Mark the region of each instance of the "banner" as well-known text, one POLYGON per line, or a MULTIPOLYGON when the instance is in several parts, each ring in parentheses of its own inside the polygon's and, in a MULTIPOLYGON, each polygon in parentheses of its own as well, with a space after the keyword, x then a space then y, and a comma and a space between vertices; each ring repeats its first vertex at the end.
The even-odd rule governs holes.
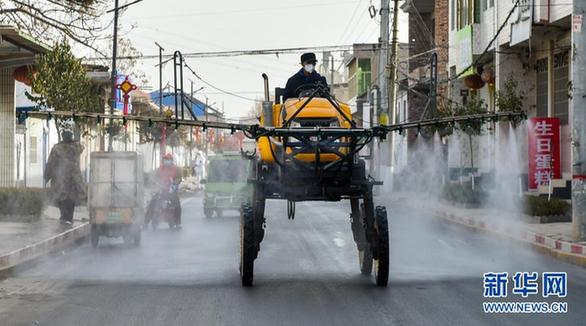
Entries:
POLYGON ((549 118, 538 117, 529 119, 528 130, 528 189, 536 189, 540 186, 548 186, 551 179, 561 179, 561 165, 560 142, 560 122, 559 118, 549 118))

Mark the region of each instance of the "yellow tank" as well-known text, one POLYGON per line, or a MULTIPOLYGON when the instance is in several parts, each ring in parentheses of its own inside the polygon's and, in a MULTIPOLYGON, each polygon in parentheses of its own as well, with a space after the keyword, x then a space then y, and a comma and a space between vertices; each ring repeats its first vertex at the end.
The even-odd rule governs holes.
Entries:
MULTIPOLYGON (((273 125, 276 128, 283 128, 283 123, 295 115, 294 119, 289 126, 292 129, 304 127, 317 127, 352 128, 347 119, 352 119, 351 111, 348 105, 343 103, 339 103, 343 116, 326 98, 313 98, 297 115, 296 113, 308 99, 306 98, 292 98, 287 100, 284 104, 277 104, 273 105, 273 125)), ((261 137, 257 143, 258 151, 263 162, 275 163, 275 156, 280 159, 279 153, 283 150, 282 145, 284 140, 279 137, 261 137)), ((296 159, 306 162, 316 162, 316 153, 299 153, 295 155, 296 159)), ((330 162, 339 159, 338 155, 331 153, 321 153, 319 158, 320 162, 330 162)), ((349 151, 347 147, 337 149, 342 153, 346 154, 349 151)), ((284 150, 290 154, 294 150, 291 146, 287 146, 284 150)), ((265 126, 265 118, 261 114, 260 125, 265 126)), ((346 138, 341 138, 340 141, 345 142, 346 138)), ((290 142, 295 142, 295 139, 289 139, 290 142)))

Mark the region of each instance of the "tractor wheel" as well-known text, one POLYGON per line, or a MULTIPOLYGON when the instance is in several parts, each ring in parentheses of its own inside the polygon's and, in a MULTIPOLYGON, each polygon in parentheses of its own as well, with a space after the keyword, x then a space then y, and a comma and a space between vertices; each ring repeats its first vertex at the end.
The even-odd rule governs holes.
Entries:
POLYGON ((97 248, 99 243, 99 231, 96 224, 92 224, 90 228, 90 241, 93 248, 97 248))
POLYGON ((204 208, 204 213, 205 217, 209 219, 210 218, 212 218, 213 214, 213 210, 209 208, 204 208))
POLYGON ((361 273, 361 274, 366 275, 372 275, 373 260, 372 252, 369 246, 368 245, 365 249, 358 252, 359 262, 361 273))
POLYGON ((255 187, 253 217, 254 215, 254 230, 256 242, 256 246, 257 250, 254 257, 255 259, 257 256, 259 248, 260 250, 260 245, 264 238, 265 231, 263 227, 265 223, 265 216, 264 218, 265 210, 266 200, 264 192, 264 185, 258 185, 255 187))
POLYGON ((372 251, 366 239, 366 235, 363 221, 364 219, 364 205, 359 205, 358 199, 351 199, 351 206, 352 210, 351 217, 351 226, 354 240, 357 246, 360 270, 363 275, 371 275, 373 262, 372 251))
POLYGON ((375 277, 377 286, 385 287, 388 283, 389 273, 389 261, 390 257, 389 250, 389 232, 386 208, 383 206, 377 206, 375 210, 375 225, 377 233, 375 265, 375 277))
POLYGON ((134 232, 133 243, 135 246, 139 246, 141 241, 141 228, 138 226, 137 225, 134 229, 134 232))
POLYGON ((256 255, 256 244, 254 228, 254 209, 248 205, 244 205, 242 209, 240 229, 241 233, 241 249, 240 274, 242 286, 248 287, 253 285, 254 260, 256 255))

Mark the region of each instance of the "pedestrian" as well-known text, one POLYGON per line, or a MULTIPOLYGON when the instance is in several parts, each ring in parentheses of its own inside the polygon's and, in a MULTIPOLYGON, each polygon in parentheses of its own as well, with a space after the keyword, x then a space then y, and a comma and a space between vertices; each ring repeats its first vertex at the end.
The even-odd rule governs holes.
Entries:
POLYGON ((80 167, 80 156, 83 150, 83 146, 77 141, 73 140, 73 134, 71 129, 66 128, 61 132, 62 140, 52 148, 45 169, 45 182, 50 182, 50 191, 49 198, 60 209, 60 223, 65 226, 71 226, 73 223, 73 218, 75 206, 81 204, 82 201, 87 198, 87 191, 85 183, 83 179, 80 167))
POLYGON ((196 183, 197 185, 201 185, 200 183, 203 178, 204 178, 205 174, 205 164, 206 164, 204 155, 202 151, 198 151, 198 152, 195 159, 195 173, 196 183))

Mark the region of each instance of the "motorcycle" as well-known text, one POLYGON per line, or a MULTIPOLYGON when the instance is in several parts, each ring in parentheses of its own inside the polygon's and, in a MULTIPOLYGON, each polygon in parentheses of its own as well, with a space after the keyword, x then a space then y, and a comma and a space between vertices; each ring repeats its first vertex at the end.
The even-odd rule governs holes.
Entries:
POLYGON ((173 185, 169 191, 161 191, 154 193, 147 207, 144 227, 147 228, 150 222, 153 229, 157 229, 159 224, 163 222, 168 224, 170 228, 180 228, 180 207, 178 207, 180 204, 176 198, 178 189, 177 185, 173 185))

